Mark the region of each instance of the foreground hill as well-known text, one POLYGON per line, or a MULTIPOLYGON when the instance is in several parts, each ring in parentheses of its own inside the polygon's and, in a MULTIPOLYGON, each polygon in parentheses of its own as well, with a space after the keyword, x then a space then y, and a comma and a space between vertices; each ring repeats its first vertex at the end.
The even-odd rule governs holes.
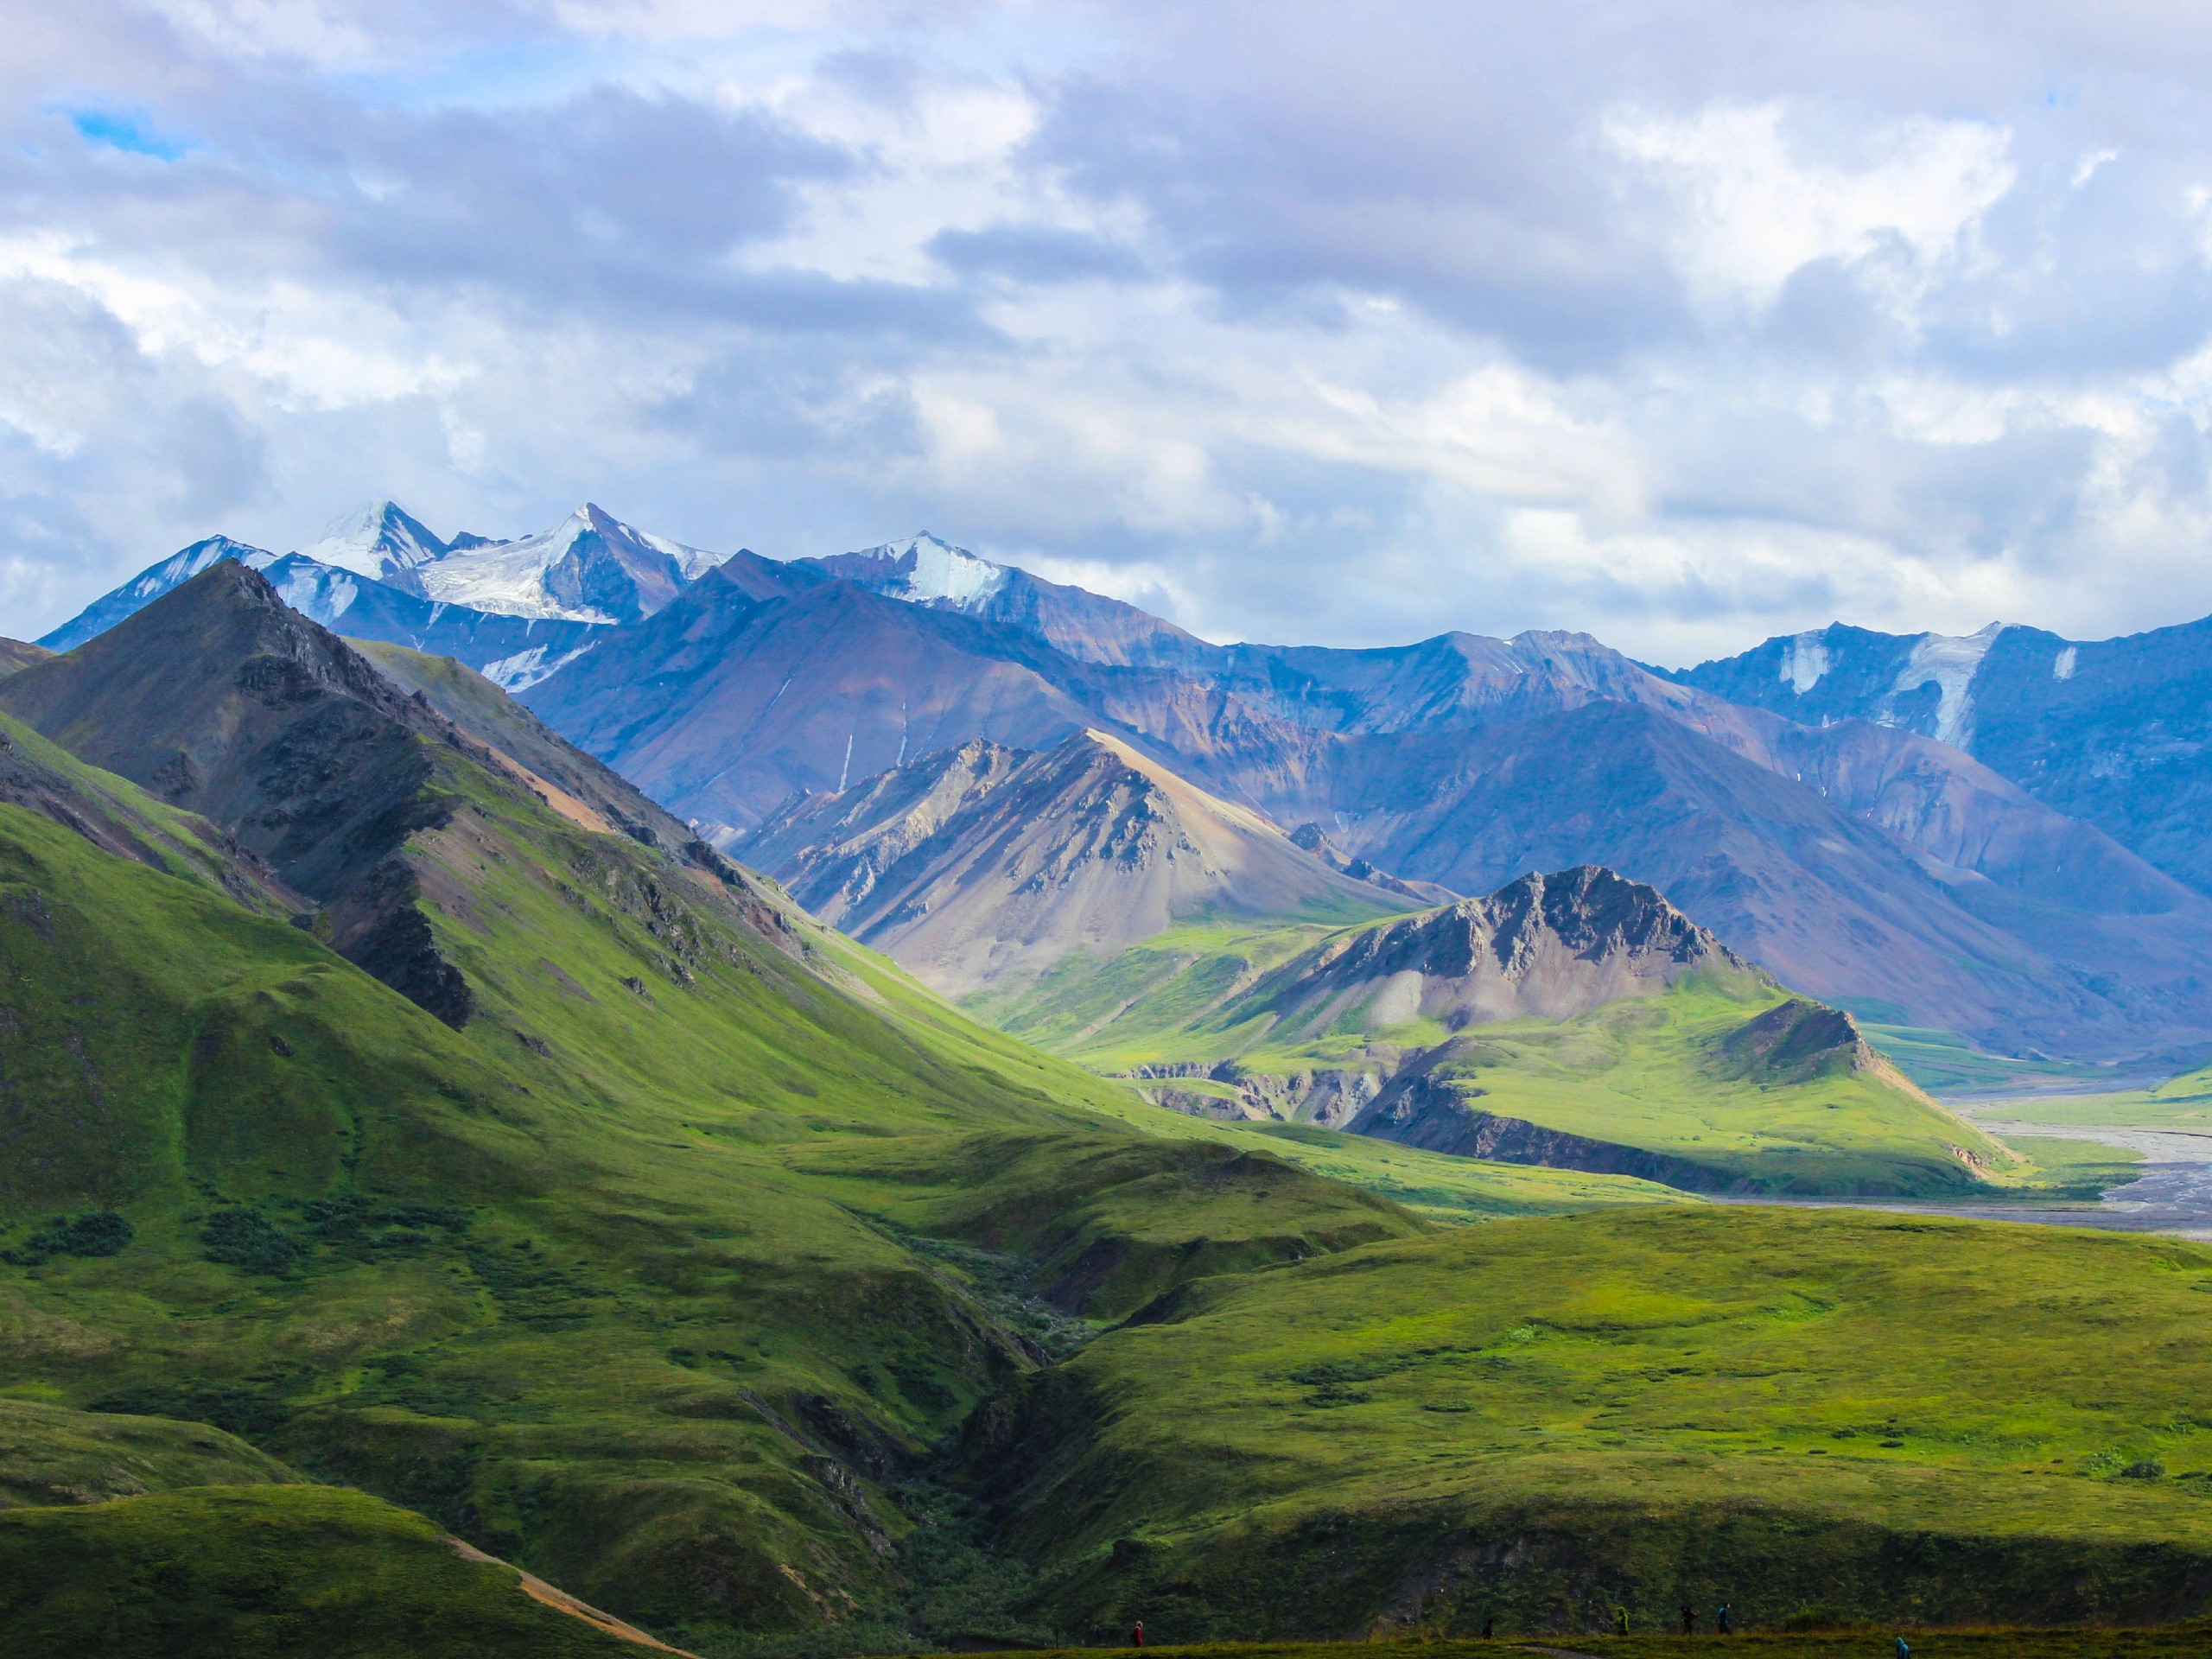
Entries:
POLYGON ((1924 1096, 1868 1046, 1848 1015, 1793 996, 1647 887, 1589 867, 1517 880, 1492 895, 1395 919, 1342 928, 1171 931, 1107 963, 1071 963, 1028 994, 988 1006, 1007 1027, 1103 1069, 1132 1076, 1163 1103, 1209 1115, 1313 1122, 1440 1152, 1638 1176, 1693 1190, 1841 1192, 1942 1192, 2013 1177, 2013 1154, 1924 1096))
POLYGON ((967 1478, 992 1508, 1007 1545, 1040 1564, 1033 1602, 1071 1630, 1108 1641, 1141 1616, 1154 1642, 1480 1630, 1603 1630, 1624 1605, 1640 1630, 1668 1628, 1676 1606, 1732 1603, 1742 1623, 1979 1624, 2147 1620, 2201 1615, 2212 1580, 2212 1460, 2194 1426, 2172 1410, 2210 1382, 2198 1329, 2212 1249, 2177 1241, 1826 1211, 1663 1209, 1477 1229, 1192 1287, 1016 1388, 1012 1403, 970 1424, 967 1478))
POLYGON ((753 833, 728 843, 731 853, 779 878, 815 917, 888 954, 925 982, 950 995, 1010 991, 1074 953, 1108 957, 1180 923, 1205 918, 1360 919, 1418 904, 1406 888, 1356 879, 1299 846, 1256 814, 1212 797, 1112 736, 1086 730, 1041 755, 981 741, 895 768, 843 793, 795 797, 753 833))

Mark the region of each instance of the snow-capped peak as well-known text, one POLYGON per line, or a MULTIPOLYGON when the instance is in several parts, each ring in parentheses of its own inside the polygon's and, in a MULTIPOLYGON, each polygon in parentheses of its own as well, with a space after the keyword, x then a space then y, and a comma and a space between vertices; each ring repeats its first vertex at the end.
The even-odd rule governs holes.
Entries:
POLYGON ((603 623, 633 622, 660 609, 683 587, 720 563, 724 556, 636 530, 587 501, 550 531, 518 540, 454 551, 421 569, 420 579, 429 598, 498 613, 603 623))
POLYGON ((880 589, 889 595, 918 603, 940 602, 963 608, 990 597, 1007 583, 1010 570, 922 531, 912 537, 846 556, 848 559, 867 561, 886 569, 880 589))
POLYGON ((300 551, 318 563, 416 590, 418 584, 409 579, 410 574, 447 556, 448 545, 391 499, 367 502, 329 523, 317 541, 300 551))

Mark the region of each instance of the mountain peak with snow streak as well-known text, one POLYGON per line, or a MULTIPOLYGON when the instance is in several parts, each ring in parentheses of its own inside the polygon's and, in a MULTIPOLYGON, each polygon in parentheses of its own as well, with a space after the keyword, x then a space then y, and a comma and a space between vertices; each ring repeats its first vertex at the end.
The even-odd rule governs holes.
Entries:
POLYGON ((636 622, 658 611, 683 588, 727 557, 635 529, 587 501, 556 527, 537 536, 453 551, 419 569, 423 594, 433 600, 500 614, 607 624, 636 622))
POLYGON ((394 502, 387 499, 367 502, 332 521, 315 542, 299 552, 321 564, 385 582, 422 597, 423 591, 418 574, 421 568, 448 556, 452 547, 394 502))
POLYGON ((924 531, 904 539, 817 561, 822 566, 842 579, 855 581, 887 595, 915 603, 940 603, 957 609, 970 608, 992 598, 1007 586, 1014 573, 1008 567, 995 563, 924 531))

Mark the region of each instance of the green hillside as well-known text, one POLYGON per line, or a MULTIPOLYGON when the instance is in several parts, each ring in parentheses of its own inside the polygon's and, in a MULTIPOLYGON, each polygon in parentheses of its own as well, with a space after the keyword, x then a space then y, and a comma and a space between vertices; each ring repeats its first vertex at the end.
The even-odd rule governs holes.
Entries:
POLYGON ((1803 1616, 1923 1624, 2099 1619, 2190 1609, 2212 1560, 2212 1445, 2197 1411, 2212 1375, 2202 1335, 2212 1281, 2212 1248, 2175 1241, 1885 1216, 1717 1206, 1645 1210, 1460 1230, 1257 1276, 1198 1283, 1020 1388, 1020 1405, 971 1455, 972 1478, 1001 1517, 1007 1543, 1043 1564, 1039 1599, 1071 1631, 1111 1636, 1141 1616, 1155 1641, 1268 1638, 1369 1630, 1469 1634, 1491 1617, 1506 1630, 1602 1630, 1623 1604, 1643 1630, 1664 1628, 1677 1606, 1731 1601, 1751 1626, 1803 1616))
MULTIPOLYGON (((1429 1224, 1392 1203, 1271 1156, 1267 1143, 1145 1107, 1124 1089, 986 1029, 786 906, 772 887, 579 823, 530 786, 450 744, 417 741, 436 822, 406 840, 431 941, 468 979, 473 1013, 458 1032, 332 952, 312 927, 251 912, 225 892, 245 861, 210 832, 207 870, 120 857, 33 809, 0 804, 0 1399, 214 1426, 305 1476, 364 1487, 617 1612, 702 1647, 818 1627, 904 1628, 907 1474, 989 1393, 1147 1297, 1192 1278, 1422 1234, 1429 1224)), ((1472 1169, 1423 1193, 1476 1214, 1545 1207, 1546 1192, 1507 1170, 1494 1203, 1472 1169)), ((191 825, 124 780, 77 765, 73 786, 118 821, 191 825)), ((1640 1192, 1628 1182, 1557 1190, 1562 1208, 1640 1192)), ((63 1417, 38 1431, 48 1465, 73 1457, 63 1417)), ((159 1465, 137 1482, 155 1491, 200 1478, 159 1465)), ((16 753, 47 753, 35 735, 10 728, 16 753)))
POLYGON ((0 1511, 0 1623, 10 1653, 41 1657, 98 1653, 104 1659, 630 1659, 649 1650, 527 1595, 512 1567, 465 1558, 423 1518, 359 1492, 296 1485, 203 1488, 77 1508, 0 1511))
POLYGON ((1595 1142, 1591 1157, 1611 1147, 1656 1154, 1665 1178, 1696 1187, 1804 1193, 1935 1193, 2034 1182, 2033 1166, 1920 1093, 1891 1067, 1828 1064, 1796 1071, 1749 1065, 1730 1050, 1729 1039, 1789 995, 1755 972, 1699 972, 1663 990, 1558 1020, 1521 1019, 1452 1028, 1434 1019, 1380 1023, 1367 1007, 1351 1008, 1319 1033, 1303 1024, 1287 1029, 1277 1001, 1324 945, 1344 936, 1326 929, 1287 926, 1275 929, 1179 929, 1108 963, 1070 963, 1017 1004, 984 1009, 1012 1032, 1109 1074, 1217 1068, 1219 1077, 1173 1078, 1146 1086, 1192 1109, 1213 1097, 1232 1110, 1239 1096, 1298 1115, 1312 1111, 1315 1082, 1365 1077, 1368 1097, 1403 1069, 1414 1066, 1478 1111, 1595 1142))
MULTIPOLYGON (((1204 1142, 1162 1142, 1140 1177, 1086 1152, 1141 1141, 1116 1121, 1048 1101, 995 1041, 888 1018, 726 931, 699 931, 725 954, 640 993, 626 986, 653 962, 619 907, 627 853, 507 803, 527 832, 461 842, 498 877, 473 890, 475 912, 512 923, 459 929, 454 948, 486 991, 482 1015, 458 1034, 330 954, 308 934, 98 850, 43 817, 0 806, 0 945, 14 1017, 0 1044, 14 1095, 0 1179, 10 1245, 28 1256, 41 1217, 115 1208, 134 1229, 122 1251, 0 1268, 0 1389, 63 1402, 196 1419, 239 1432, 307 1472, 377 1490, 615 1610, 681 1629, 804 1624, 884 1597, 875 1545, 904 1524, 868 1477, 944 1434, 988 1388, 1032 1362, 1020 1330, 954 1274, 910 1250, 803 1170, 833 1141, 931 1129, 909 1160, 947 1179, 997 1154, 989 1137, 1056 1126, 1055 1198, 1142 1181, 1135 1198, 1105 1205, 1092 1235, 1105 1241, 1236 1156, 1204 1142), (551 845, 572 882, 589 851, 619 873, 606 909, 550 904, 525 859, 551 845)), ((1275 1165, 1265 1209, 1205 1232, 1242 1266, 1421 1229, 1388 1204, 1275 1165)), ((1188 1253, 1141 1276, 1147 1291, 1210 1265, 1188 1253)), ((1086 1290, 1110 1300, 1121 1282, 1109 1268, 1086 1290)))
POLYGON ((2202 1134, 2212 1126, 2212 1067, 2179 1074, 2152 1087, 2108 1092, 2007 1096, 1979 1109, 1989 1116, 2012 1121, 2042 1124, 2125 1127, 2202 1134))

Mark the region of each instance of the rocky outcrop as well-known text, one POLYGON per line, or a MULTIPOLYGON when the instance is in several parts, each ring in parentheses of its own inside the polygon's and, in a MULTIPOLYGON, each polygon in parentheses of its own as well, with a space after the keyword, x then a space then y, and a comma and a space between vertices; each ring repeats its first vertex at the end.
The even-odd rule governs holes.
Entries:
POLYGON ((1136 1084, 1139 1093, 1156 1104, 1192 1116, 1226 1121, 1297 1122, 1330 1128, 1347 1128, 1376 1096, 1383 1086, 1385 1071, 1373 1067, 1317 1068, 1286 1073, 1248 1072, 1234 1060, 1217 1063, 1166 1063, 1141 1065, 1121 1074, 1136 1084), (1178 1080, 1202 1079, 1230 1086, 1230 1095, 1174 1086, 1178 1080))
POLYGON ((1374 1032, 1418 1020, 1438 1020, 1452 1030, 1486 1021, 1535 1016, 1557 1019, 1627 997, 1653 994, 1685 975, 1701 970, 1752 976, 1754 971, 1650 887, 1599 867, 1585 866, 1549 874, 1528 874, 1489 895, 1340 936, 1275 971, 1250 998, 1254 1011, 1273 1013, 1279 1035, 1294 1039, 1349 1027, 1374 1032))

